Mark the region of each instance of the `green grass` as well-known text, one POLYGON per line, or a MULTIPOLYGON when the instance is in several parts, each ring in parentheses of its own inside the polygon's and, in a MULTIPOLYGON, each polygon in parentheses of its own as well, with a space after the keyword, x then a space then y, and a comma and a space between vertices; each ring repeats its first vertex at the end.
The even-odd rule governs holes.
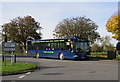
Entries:
POLYGON ((21 63, 19 62, 15 63, 12 65, 10 61, 7 61, 6 63, 6 67, 3 62, 0 61, 1 62, 0 65, 0 69, 1 69, 0 73, 4 74, 15 73, 23 72, 29 70, 36 68, 37 66, 33 64, 27 63, 21 63))

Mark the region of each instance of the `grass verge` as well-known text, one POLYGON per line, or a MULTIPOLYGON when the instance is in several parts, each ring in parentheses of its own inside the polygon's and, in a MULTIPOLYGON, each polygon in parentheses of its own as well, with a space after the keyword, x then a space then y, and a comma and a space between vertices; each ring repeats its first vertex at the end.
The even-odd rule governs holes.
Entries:
POLYGON ((23 63, 19 62, 15 63, 12 65, 10 61, 6 61, 6 67, 3 62, 0 61, 1 62, 0 65, 1 63, 0 67, 1 69, 0 74, 4 75, 5 74, 12 74, 28 71, 26 70, 31 70, 37 68, 37 66, 33 64, 27 63, 23 63))

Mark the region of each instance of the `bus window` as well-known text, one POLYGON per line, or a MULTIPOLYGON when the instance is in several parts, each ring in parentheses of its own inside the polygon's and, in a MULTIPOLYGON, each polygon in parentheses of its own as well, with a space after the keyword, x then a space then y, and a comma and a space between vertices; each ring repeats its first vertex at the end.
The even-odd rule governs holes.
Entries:
POLYGON ((59 50, 59 43, 54 43, 54 48, 55 50, 59 50))
POLYGON ((65 44, 63 43, 59 43, 59 49, 61 50, 65 50, 65 44))
POLYGON ((54 43, 51 43, 51 50, 54 50, 54 43))
POLYGON ((88 42, 76 42, 76 49, 82 50, 86 50, 90 48, 89 47, 88 42))

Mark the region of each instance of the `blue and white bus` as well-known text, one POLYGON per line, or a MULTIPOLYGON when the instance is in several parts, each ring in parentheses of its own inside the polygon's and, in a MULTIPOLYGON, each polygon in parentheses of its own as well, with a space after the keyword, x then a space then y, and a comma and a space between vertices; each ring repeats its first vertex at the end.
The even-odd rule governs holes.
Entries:
POLYGON ((90 53, 89 49, 90 51, 89 41, 83 38, 72 36, 72 37, 57 39, 52 39, 36 40, 28 40, 27 43, 27 48, 28 56, 32 56, 37 58, 42 57, 57 58, 61 59, 59 60, 68 59, 85 59, 87 58, 88 60, 90 53))

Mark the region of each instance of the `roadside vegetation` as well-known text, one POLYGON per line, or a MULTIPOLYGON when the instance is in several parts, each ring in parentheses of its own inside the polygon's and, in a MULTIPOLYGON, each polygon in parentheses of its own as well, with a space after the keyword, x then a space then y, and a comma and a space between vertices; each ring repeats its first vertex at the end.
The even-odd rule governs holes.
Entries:
POLYGON ((115 60, 120 61, 120 58, 118 57, 117 57, 112 60, 115 60))
POLYGON ((2 63, 1 59, 0 62, 0 70, 1 68, 0 74, 4 74, 2 75, 7 74, 13 74, 23 72, 29 70, 31 70, 37 68, 37 66, 33 64, 27 63, 23 63, 19 62, 15 63, 12 65, 10 61, 6 61, 6 67, 3 61, 2 63))

